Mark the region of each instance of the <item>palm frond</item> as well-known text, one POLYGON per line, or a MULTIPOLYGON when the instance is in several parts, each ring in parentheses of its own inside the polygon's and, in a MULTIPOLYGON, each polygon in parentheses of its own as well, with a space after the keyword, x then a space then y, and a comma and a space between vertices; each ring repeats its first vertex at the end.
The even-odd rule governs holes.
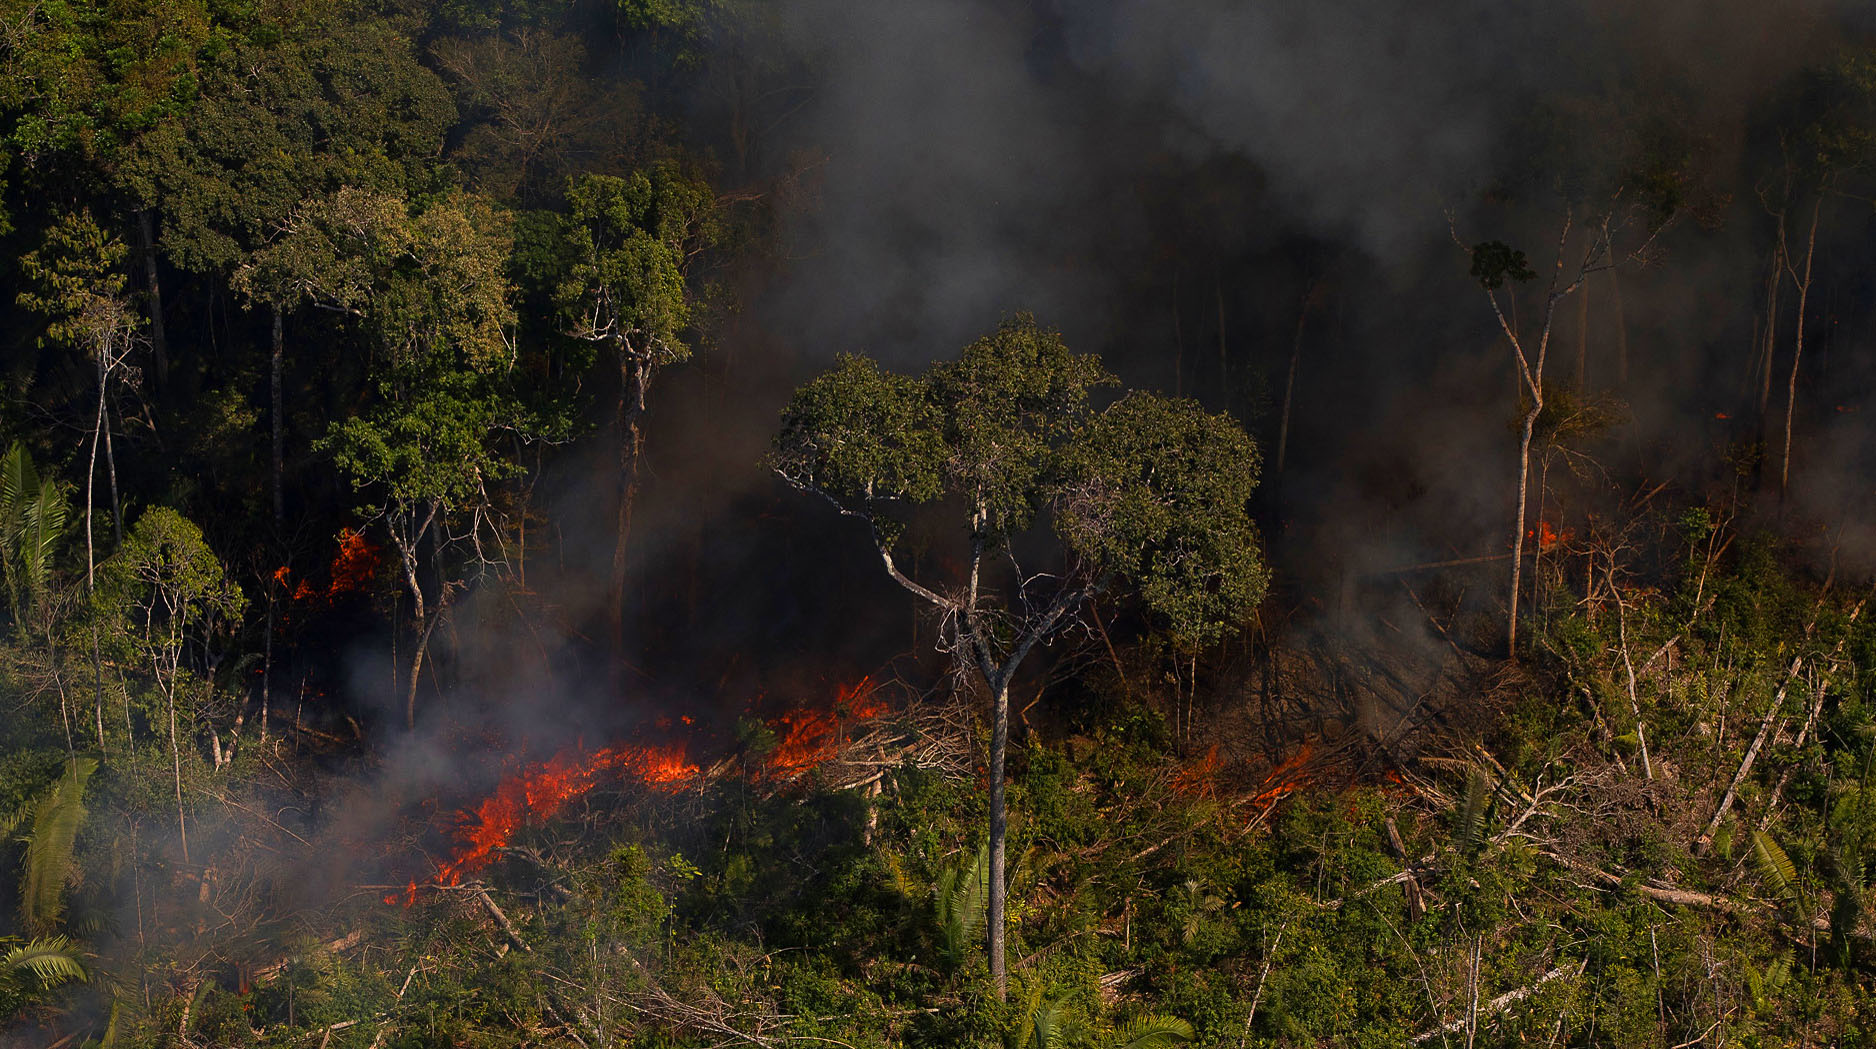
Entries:
POLYGON ((1752 842, 1753 858, 1761 879, 1771 894, 1783 899, 1795 897, 1797 877, 1795 866, 1790 858, 1769 833, 1761 830, 1754 832, 1752 842))
POLYGON ((1133 1020, 1117 1029, 1106 1042, 1106 1049, 1151 1049, 1193 1039, 1194 1031, 1189 1023, 1180 1018, 1160 1015, 1147 1015, 1133 1020))
POLYGON ((980 847, 970 865, 957 864, 947 868, 939 875, 934 891, 936 916, 947 960, 958 966, 986 929, 988 897, 988 850, 986 845, 980 847))
POLYGON ((49 987, 87 979, 87 974, 77 951, 66 937, 57 935, 33 939, 10 950, 0 958, 0 973, 11 974, 30 971, 45 986, 49 987))
POLYGON ((34 601, 43 601, 50 590, 52 568, 57 543, 63 534, 68 520, 68 506, 57 480, 45 478, 24 508, 19 534, 15 543, 20 564, 21 589, 34 601))
POLYGON ((74 875, 73 858, 76 839, 87 813, 84 801, 85 786, 99 765, 96 757, 80 756, 68 760, 66 771, 33 807, 21 889, 21 915, 29 928, 42 928, 56 923, 62 914, 64 889, 74 875))
POLYGON ((1048 1047, 1035 1045, 1037 1033, 1035 1019, 1042 1002, 1043 984, 1038 981, 1031 986, 1028 999, 1019 1014, 1020 1019, 1015 1028, 1005 1034, 1004 1041, 1006 1049, 1048 1049, 1048 1047))
POLYGON ((22 527, 27 493, 38 486, 38 479, 23 444, 15 442, 0 460, 0 574, 4 579, 11 609, 17 619, 21 608, 20 594, 21 585, 14 559, 14 548, 22 527))

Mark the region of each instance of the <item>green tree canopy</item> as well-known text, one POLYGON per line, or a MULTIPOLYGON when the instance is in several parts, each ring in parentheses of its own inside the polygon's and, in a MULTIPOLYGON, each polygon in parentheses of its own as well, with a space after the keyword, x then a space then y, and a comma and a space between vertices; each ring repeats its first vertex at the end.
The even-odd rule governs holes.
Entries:
POLYGON ((1247 507, 1260 464, 1255 443, 1227 416, 1208 414, 1195 402, 1136 392, 1098 411, 1091 392, 1116 382, 1095 355, 1070 352, 1058 333, 1021 314, 966 347, 957 361, 937 363, 917 378, 886 373, 870 360, 849 356, 799 390, 785 411, 772 462, 783 479, 868 522, 877 553, 891 578, 942 614, 942 646, 960 666, 981 674, 994 704, 990 764, 989 955, 1000 994, 1007 980, 1003 931, 1006 815, 1003 796, 1009 685, 1031 650, 1063 627, 1083 604, 1103 593, 1130 595, 1187 645, 1213 640, 1250 613, 1265 592, 1267 574, 1247 507), (956 512, 970 551, 964 578, 920 581, 901 570, 893 551, 914 515, 956 512), (1018 566, 1011 540, 1046 514, 1056 534, 1061 565, 1030 576, 1018 566))

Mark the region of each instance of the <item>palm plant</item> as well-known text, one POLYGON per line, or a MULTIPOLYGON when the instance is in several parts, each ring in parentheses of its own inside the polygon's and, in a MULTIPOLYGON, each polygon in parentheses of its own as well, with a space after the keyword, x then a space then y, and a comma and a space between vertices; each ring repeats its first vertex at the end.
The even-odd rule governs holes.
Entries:
POLYGON ((1031 991, 1019 1024, 1005 1039, 1006 1049, 1157 1049, 1194 1038, 1194 1032, 1190 1024, 1179 1018, 1160 1015, 1145 1015, 1116 1027, 1095 1029, 1073 1017, 1064 996, 1045 998, 1039 981, 1031 991))
POLYGON ((954 967, 961 966, 968 951, 982 936, 986 926, 989 882, 988 846, 980 846, 970 864, 956 863, 941 872, 934 888, 935 917, 941 941, 941 950, 948 963, 954 967))
POLYGON ((51 596, 50 579, 55 545, 66 527, 68 509, 63 493, 55 479, 40 477, 23 445, 15 442, 0 460, 0 575, 4 580, 15 624, 43 614, 51 596))
POLYGON ((56 935, 22 941, 16 938, 0 938, 0 1023, 9 1022, 40 1001, 46 994, 67 983, 87 980, 87 973, 79 954, 67 937, 56 935))
POLYGON ((77 836, 87 814, 83 795, 89 780, 98 768, 98 760, 91 756, 79 756, 68 759, 64 773, 37 798, 7 819, 0 820, 0 834, 10 834, 24 824, 28 828, 22 839, 26 845, 21 884, 21 917, 28 928, 44 931, 57 924, 63 914, 65 886, 71 881, 75 870, 74 854, 77 836))

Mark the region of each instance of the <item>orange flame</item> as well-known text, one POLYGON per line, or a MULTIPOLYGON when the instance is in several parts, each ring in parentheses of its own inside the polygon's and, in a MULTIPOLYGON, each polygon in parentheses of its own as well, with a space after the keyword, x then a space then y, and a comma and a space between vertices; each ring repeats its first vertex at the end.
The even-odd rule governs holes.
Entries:
POLYGON ((1573 531, 1567 529, 1557 530, 1547 521, 1540 520, 1535 528, 1527 531, 1527 537, 1537 541, 1540 552, 1548 552, 1561 543, 1567 543, 1574 538, 1573 531))
POLYGON ((1222 764, 1218 745, 1214 744, 1203 757, 1181 769, 1172 779, 1172 787, 1180 793, 1195 796, 1210 796, 1214 791, 1216 775, 1222 764))
MULTIPOLYGON (((459 811, 454 834, 457 844, 450 859, 438 865, 434 885, 454 886, 490 865, 525 826, 552 818, 613 775, 632 779, 653 791, 675 794, 702 780, 702 769, 688 759, 685 743, 619 744, 585 754, 571 747, 544 761, 528 765, 501 781, 493 792, 475 807, 459 811)), ((838 755, 847 724, 885 714, 888 705, 874 697, 870 677, 841 689, 829 709, 795 708, 768 722, 780 740, 767 756, 764 771, 790 779, 838 755)), ((421 887, 413 878, 404 891, 383 896, 385 903, 412 906, 421 887)), ((667 731, 675 727, 671 718, 659 718, 652 724, 667 731)), ((681 714, 675 721, 693 727, 693 717, 681 714)))
MULTIPOLYGON (((657 791, 675 794, 699 776, 700 768, 687 760, 683 744, 667 745, 621 745, 582 755, 570 750, 526 768, 502 781, 491 795, 474 808, 459 813, 456 836, 460 844, 452 858, 438 867, 437 884, 460 885, 464 877, 484 869, 528 822, 549 819, 599 785, 610 772, 624 774, 657 791)), ((415 882, 403 901, 407 904, 414 898, 415 882)))
MULTIPOLYGON (((294 602, 307 602, 318 598, 329 604, 345 594, 365 591, 382 563, 382 548, 368 540, 363 533, 347 527, 341 529, 338 535, 338 550, 328 569, 329 583, 322 592, 310 579, 303 579, 293 588, 291 596, 294 602)), ((287 586, 290 568, 283 566, 275 571, 273 579, 283 586, 287 586)))
POLYGON ((1276 803, 1307 784, 1313 777, 1303 769, 1313 755, 1313 747, 1305 743, 1299 750, 1285 759, 1264 778, 1260 791, 1251 800, 1251 804, 1267 810, 1276 803))
POLYGON ((769 722, 780 740, 768 756, 767 763, 770 770, 785 777, 798 775, 836 756, 843 741, 842 727, 851 722, 876 717, 886 712, 886 703, 874 698, 870 676, 853 685, 841 689, 830 709, 796 708, 786 712, 769 722))

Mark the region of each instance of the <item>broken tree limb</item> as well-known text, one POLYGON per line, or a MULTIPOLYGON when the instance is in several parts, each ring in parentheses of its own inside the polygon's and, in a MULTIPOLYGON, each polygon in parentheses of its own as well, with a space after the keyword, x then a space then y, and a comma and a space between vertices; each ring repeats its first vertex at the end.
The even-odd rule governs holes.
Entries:
MULTIPOLYGON (((1820 677, 1816 683, 1814 699, 1809 712, 1794 742, 1793 750, 1802 750, 1821 715, 1822 708, 1828 693, 1828 681, 1820 677)), ((1777 812, 1782 795, 1792 776, 1796 766, 1792 765, 1783 769, 1767 802, 1758 824, 1758 829, 1765 830, 1777 812)))
MULTIPOLYGON (((1751 768, 1769 735, 1774 717, 1782 707, 1788 690, 1805 661, 1801 653, 1794 658, 1775 696, 1773 707, 1767 716, 1731 782, 1714 815, 1694 845, 1695 854, 1704 853, 1736 798, 1738 789, 1751 768)), ((1855 623, 1870 597, 1866 594, 1851 607, 1845 619, 1845 626, 1855 623)), ((1827 663, 1835 663, 1849 637, 1847 628, 1841 634, 1826 659, 1827 663)), ((1816 623, 1815 614, 1805 632, 1808 639, 1816 623)))
POLYGON ((485 886, 477 884, 472 891, 502 931, 507 942, 515 949, 524 953, 532 953, 531 949, 520 936, 518 931, 512 922, 495 902, 485 886))
MULTIPOLYGON (((1544 985, 1559 979, 1580 975, 1586 969, 1587 960, 1557 966, 1545 973, 1530 985, 1502 994, 1488 1002, 1484 1011, 1486 1015, 1495 1015, 1512 1005, 1537 993, 1544 985)), ((1470 1017, 1450 1021, 1415 1036, 1411 1039, 1411 1044, 1418 1045, 1447 1034, 1452 1034, 1467 1026, 1470 1017)))
POLYGON ((1704 853, 1736 799, 1738 790, 1750 771, 1779 717, 1790 684, 1802 667, 1805 658, 1801 654, 1795 657, 1775 695, 1773 704, 1766 714, 1756 735, 1737 769, 1714 814, 1694 844, 1693 851, 1697 854, 1704 853))

